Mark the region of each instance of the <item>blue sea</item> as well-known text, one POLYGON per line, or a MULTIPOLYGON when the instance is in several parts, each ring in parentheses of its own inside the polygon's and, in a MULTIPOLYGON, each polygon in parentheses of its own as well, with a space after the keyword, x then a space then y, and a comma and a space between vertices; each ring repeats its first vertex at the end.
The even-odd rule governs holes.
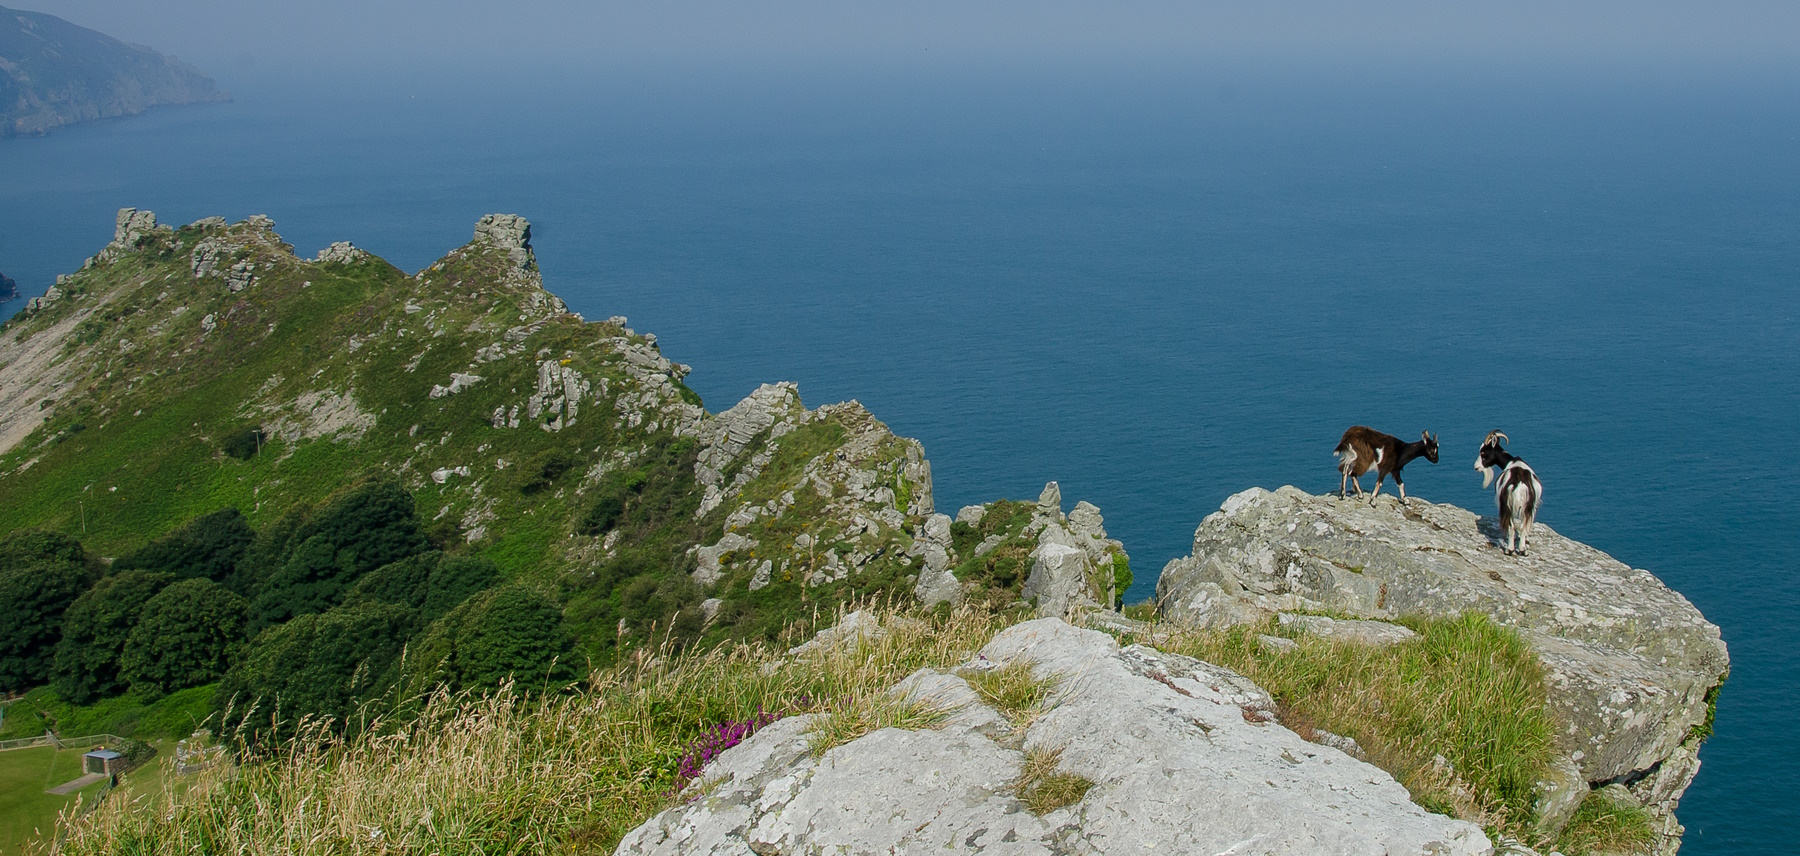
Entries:
POLYGON ((177 109, 0 142, 0 267, 33 296, 109 241, 117 207, 151 208, 167 223, 267 213, 303 256, 346 239, 415 271, 464 241, 483 212, 529 216, 546 285, 591 319, 621 314, 695 371, 689 382, 718 411, 767 381, 796 380, 809 405, 858 398, 898 433, 921 439, 933 464, 940 511, 1000 497, 1031 498, 1056 479, 1067 502, 1092 500, 1133 556, 1133 600, 1149 597, 1162 564, 1189 551, 1192 529, 1230 494, 1251 486, 1335 489, 1331 450, 1344 427, 1359 422, 1405 437, 1438 431, 1444 460, 1408 467, 1410 493, 1485 511, 1493 500, 1470 465, 1483 434, 1501 427, 1546 482, 1545 523, 1659 575, 1722 627, 1735 661, 1700 775, 1680 808, 1690 855, 1787 851, 1800 821, 1800 734, 1791 717, 1800 680, 1800 547, 1800 86, 1792 75, 1394 70, 1357 75, 1199 66, 1179 67, 630 74, 613 71, 460 80, 228 79, 235 103, 177 109))

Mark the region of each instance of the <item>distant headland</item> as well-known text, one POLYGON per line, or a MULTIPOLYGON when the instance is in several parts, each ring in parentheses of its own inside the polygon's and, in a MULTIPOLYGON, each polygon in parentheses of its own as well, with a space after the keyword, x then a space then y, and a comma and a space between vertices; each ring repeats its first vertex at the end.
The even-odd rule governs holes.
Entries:
POLYGON ((0 136, 41 135, 54 128, 80 122, 139 114, 149 107, 230 100, 229 94, 192 66, 147 47, 134 45, 46 14, 0 7, 0 136))

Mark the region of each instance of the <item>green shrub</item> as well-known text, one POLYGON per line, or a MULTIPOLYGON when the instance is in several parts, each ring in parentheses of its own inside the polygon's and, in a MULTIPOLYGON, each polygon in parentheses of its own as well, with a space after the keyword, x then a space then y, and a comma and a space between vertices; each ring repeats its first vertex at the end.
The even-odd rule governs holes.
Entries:
POLYGON ((235 508, 227 508, 193 520, 173 532, 117 560, 112 567, 113 572, 133 569, 174 574, 178 578, 204 577, 219 582, 225 581, 255 539, 255 534, 241 513, 235 508))
POLYGON ((212 682, 226 672, 229 650, 243 639, 245 607, 244 600, 211 580, 193 579, 171 584, 145 604, 142 615, 130 634, 121 662, 121 674, 134 691, 150 701, 173 691, 212 682))
POLYGON ((523 688, 559 687, 578 677, 572 638, 563 625, 561 610, 543 594, 524 585, 514 584, 480 594, 454 609, 433 624, 416 647, 416 661, 421 670, 412 676, 411 687, 419 692, 441 682, 454 689, 494 687, 511 677, 523 688))
POLYGON ((578 466, 581 461, 573 454, 564 448, 551 448, 538 453, 518 467, 519 492, 529 495, 548 490, 563 476, 578 466))
POLYGON ((244 428, 226 438, 221 444, 221 448, 224 453, 234 458, 247 461, 258 454, 268 437, 260 424, 244 428))
POLYGON ((99 697, 117 695, 128 687, 120 672, 120 662, 130 634, 148 602, 177 578, 174 574, 134 570, 127 570, 104 578, 74 601, 66 612, 52 672, 53 684, 60 696, 74 704, 85 704, 99 697))
POLYGON ((220 682, 214 698, 214 708, 222 714, 246 717, 262 738, 285 735, 303 716, 330 717, 338 729, 354 723, 359 705, 382 694, 394 681, 393 669, 417 625, 416 613, 403 605, 367 603, 299 617, 261 633, 242 653, 220 682))
POLYGON ((491 586, 500 574, 492 560, 482 557, 451 556, 435 550, 383 566, 361 577, 343 597, 343 606, 351 606, 367 603, 380 603, 402 605, 420 612, 421 621, 428 623, 460 604, 470 596, 491 586))
POLYGON ((256 543, 245 556, 244 562, 274 562, 274 571, 259 583, 257 597, 250 603, 250 634, 299 615, 321 612, 336 604, 344 593, 363 573, 425 551, 430 546, 416 517, 412 495, 393 481, 377 481, 351 489, 299 523, 284 525, 283 544, 256 543))

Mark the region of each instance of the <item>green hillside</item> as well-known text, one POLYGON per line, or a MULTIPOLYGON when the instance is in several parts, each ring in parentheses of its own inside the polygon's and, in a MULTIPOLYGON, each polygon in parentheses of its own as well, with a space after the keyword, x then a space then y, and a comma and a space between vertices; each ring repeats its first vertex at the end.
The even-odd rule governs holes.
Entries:
POLYGON ((0 7, 0 136, 44 133, 55 127, 83 121, 136 114, 154 106, 228 100, 228 94, 191 66, 142 46, 130 44, 50 15, 0 7))
POLYGON ((767 385, 725 413, 709 414, 654 343, 616 318, 589 323, 543 289, 522 217, 483 217, 472 241, 414 276, 345 243, 302 261, 261 216, 231 225, 216 217, 174 229, 127 208, 111 245, 0 328, 0 566, 0 583, 23 605, 0 617, 4 689, 23 691, 53 676, 64 701, 109 697, 127 687, 145 699, 224 678, 219 706, 231 695, 309 695, 315 713, 341 715, 373 697, 452 686, 488 686, 520 670, 567 681, 635 646, 776 637, 825 607, 861 597, 909 598, 919 569, 916 530, 932 509, 929 468, 916 442, 896 437, 855 402, 806 410, 792 385, 767 385))

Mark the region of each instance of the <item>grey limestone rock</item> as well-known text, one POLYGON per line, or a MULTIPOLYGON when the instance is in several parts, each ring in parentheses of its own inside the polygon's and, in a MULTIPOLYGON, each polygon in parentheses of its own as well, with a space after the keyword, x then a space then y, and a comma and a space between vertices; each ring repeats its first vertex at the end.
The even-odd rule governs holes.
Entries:
POLYGON ((1297 629, 1326 640, 1376 646, 1397 644, 1417 638, 1417 633, 1407 627, 1382 621, 1333 619, 1328 617, 1281 613, 1278 617, 1280 625, 1297 629))
POLYGON ((1423 811, 1388 774, 1337 749, 1309 742, 1273 722, 1268 694, 1229 670, 1136 646, 1122 650, 1110 636, 1042 618, 999 633, 964 670, 1011 662, 1030 663, 1038 676, 1057 679, 1056 689, 1021 739, 956 675, 922 670, 894 690, 947 712, 946 720, 932 730, 882 729, 813 757, 809 751, 810 715, 779 720, 718 757, 688 800, 626 834, 617 854, 846 854, 1123 854, 1210 853, 1486 856, 1495 851, 1478 826, 1423 811), (1027 811, 1014 792, 1026 751, 1060 751, 1060 769, 1094 783, 1081 800, 1039 816, 1027 811))
POLYGON ((942 514, 934 514, 926 519, 915 542, 922 555, 923 565, 914 589, 915 597, 925 605, 932 605, 941 602, 957 603, 961 598, 961 586, 952 572, 952 547, 951 518, 942 514))
POLYGON ((1407 506, 1385 496, 1373 505, 1283 487, 1273 492, 1255 488, 1232 496, 1196 529, 1192 556, 1170 562, 1158 584, 1158 609, 1171 620, 1217 625, 1251 620, 1282 611, 1334 611, 1379 620, 1410 613, 1449 617, 1474 609, 1518 630, 1533 647, 1546 669, 1551 704, 1564 726, 1558 743, 1589 783, 1659 780, 1638 796, 1674 828, 1671 810, 1691 775, 1692 729, 1707 716, 1706 693, 1723 679, 1729 661, 1718 631, 1687 600, 1652 575, 1558 534, 1540 520, 1535 527, 1529 556, 1506 556, 1495 545, 1496 521, 1462 509, 1413 498, 1407 506))
POLYGON ((365 251, 355 247, 352 243, 345 241, 338 241, 319 251, 314 262, 321 263, 351 264, 369 258, 369 254, 365 251))

